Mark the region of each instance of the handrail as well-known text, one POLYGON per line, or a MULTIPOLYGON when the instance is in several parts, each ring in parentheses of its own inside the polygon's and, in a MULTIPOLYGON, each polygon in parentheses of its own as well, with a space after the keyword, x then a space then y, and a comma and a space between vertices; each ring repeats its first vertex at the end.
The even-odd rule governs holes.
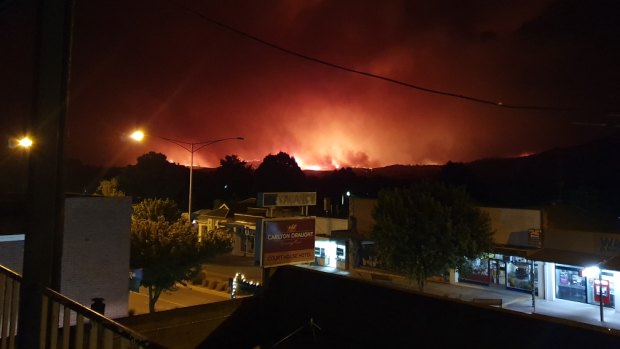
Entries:
MULTIPOLYGON (((91 341, 97 341, 96 327, 102 329, 107 333, 104 340, 111 340, 113 336, 119 336, 124 341, 131 343, 131 348, 165 349, 165 347, 151 341, 141 334, 67 297, 56 291, 42 287, 40 296, 43 297, 43 307, 41 316, 48 319, 41 324, 41 330, 43 334, 47 331, 48 325, 55 327, 54 323, 58 323, 59 305, 64 307, 63 336, 69 336, 70 314, 72 310, 77 316, 78 327, 83 326, 83 319, 88 319, 94 327, 95 333, 91 332, 91 341)), ((17 300, 20 285, 23 279, 18 273, 0 264, 0 276, 4 276, 9 281, 7 291, 0 292, 0 323, 0 347, 5 348, 7 344, 13 349, 16 337, 17 311, 19 307, 17 300)), ((54 330, 50 335, 50 345, 55 348, 58 335, 54 330)), ((83 330, 77 328, 78 334, 75 339, 76 343, 81 341, 83 330)), ((67 348, 69 344, 69 338, 63 338, 63 348, 67 348)), ((4 290, 5 283, 0 286, 0 290, 4 290)), ((95 348, 90 341, 89 348, 95 348)))
POLYGON ((96 322, 100 325, 111 331, 115 334, 131 339, 133 343, 137 344, 144 348, 163 349, 166 348, 150 341, 143 335, 119 323, 114 321, 87 307, 53 290, 47 288, 43 290, 43 294, 44 294, 65 307, 83 315, 87 318, 96 322))
POLYGON ((17 321, 19 309, 19 291, 21 283, 21 276, 12 270, 0 265, 0 320, 1 324, 0 329, 0 348, 14 348, 17 340, 17 321))
POLYGON ((7 276, 8 276, 20 282, 22 281, 22 276, 20 275, 16 272, 2 265, 0 265, 0 272, 1 272, 7 276))

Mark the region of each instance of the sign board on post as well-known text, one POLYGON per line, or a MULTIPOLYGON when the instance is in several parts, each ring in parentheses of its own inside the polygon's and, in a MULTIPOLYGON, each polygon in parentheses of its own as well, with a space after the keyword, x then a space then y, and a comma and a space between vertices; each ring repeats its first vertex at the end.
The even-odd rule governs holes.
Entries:
POLYGON ((315 218, 276 218, 263 220, 263 229, 261 266, 265 268, 293 264, 314 262, 315 229, 315 218))
POLYGON ((257 204, 260 207, 282 207, 301 206, 312 206, 316 205, 316 192, 273 192, 271 193, 258 193, 257 204))

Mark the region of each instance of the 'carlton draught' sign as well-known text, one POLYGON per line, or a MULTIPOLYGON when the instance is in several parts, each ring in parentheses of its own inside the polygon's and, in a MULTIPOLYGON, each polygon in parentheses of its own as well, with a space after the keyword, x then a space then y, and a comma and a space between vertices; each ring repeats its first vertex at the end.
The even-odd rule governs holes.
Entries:
POLYGON ((290 264, 306 263, 314 261, 315 227, 315 219, 265 220, 263 229, 262 267, 271 267, 290 264))

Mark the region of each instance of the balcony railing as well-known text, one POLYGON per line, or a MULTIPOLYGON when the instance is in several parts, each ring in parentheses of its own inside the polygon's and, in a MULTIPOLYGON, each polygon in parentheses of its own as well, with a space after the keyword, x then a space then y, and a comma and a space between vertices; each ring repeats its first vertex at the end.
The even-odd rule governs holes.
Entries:
POLYGON ((17 323, 19 308, 19 300, 21 277, 20 275, 0 265, 0 349, 16 348, 17 323))
MULTIPOLYGON (((41 327, 39 349, 67 349, 71 348, 106 349, 136 349, 140 348, 159 349, 165 349, 161 346, 149 341, 142 335, 50 289, 45 289, 41 295, 42 299, 41 327)), ((20 284, 22 279, 20 275, 0 265, 0 349, 13 349, 17 347, 18 335, 27 337, 28 333, 19 333, 18 325, 20 284)))

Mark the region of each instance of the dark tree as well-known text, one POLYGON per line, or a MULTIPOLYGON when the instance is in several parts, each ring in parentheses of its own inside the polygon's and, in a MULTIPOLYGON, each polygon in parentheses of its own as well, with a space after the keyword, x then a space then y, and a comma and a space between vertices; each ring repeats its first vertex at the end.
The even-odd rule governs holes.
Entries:
POLYGON ((462 163, 457 163, 449 161, 441 167, 441 177, 443 181, 449 184, 459 186, 467 186, 471 184, 472 176, 471 172, 467 165, 462 163))
POLYGON ((149 152, 137 158, 137 164, 126 167, 119 176, 119 189, 123 191, 126 195, 134 197, 134 201, 140 201, 147 198, 153 198, 172 199, 183 208, 187 208, 189 175, 188 169, 183 166, 169 162, 164 154, 152 152, 149 152))
POLYGON ((66 159, 64 165, 64 175, 63 182, 64 190, 67 192, 83 194, 93 194, 97 189, 99 184, 102 180, 114 177, 115 173, 118 173, 119 169, 115 168, 104 168, 85 164, 81 161, 76 159, 66 159))
POLYGON ((303 172, 296 162, 294 158, 283 152, 274 155, 270 154, 266 156, 261 164, 257 169, 255 173, 255 188, 256 192, 289 191, 301 191, 306 190, 306 185, 305 176, 303 172))
POLYGON ((209 187, 212 187, 216 198, 223 200, 235 200, 244 199, 250 196, 255 196, 251 190, 251 186, 253 170, 245 161, 239 159, 237 155, 228 155, 220 161, 220 167, 217 168, 211 179, 214 185, 209 187))
POLYGON ((174 202, 168 200, 148 199, 133 206, 131 233, 131 269, 141 268, 144 273, 140 284, 148 289, 149 310, 152 314, 155 310, 155 305, 162 292, 166 290, 173 290, 177 283, 189 280, 195 276, 200 270, 201 265, 217 254, 230 251, 232 244, 230 232, 223 230, 210 231, 200 242, 197 235, 186 218, 181 216, 174 202))
POLYGON ((410 187, 382 191, 379 196, 376 208, 373 213, 375 224, 372 236, 381 259, 388 267, 404 274, 417 282, 421 290, 428 277, 444 272, 447 268, 457 268, 463 264, 466 258, 473 258, 489 250, 492 239, 489 217, 481 212, 472 202, 462 187, 455 187, 439 183, 420 183, 410 187))

